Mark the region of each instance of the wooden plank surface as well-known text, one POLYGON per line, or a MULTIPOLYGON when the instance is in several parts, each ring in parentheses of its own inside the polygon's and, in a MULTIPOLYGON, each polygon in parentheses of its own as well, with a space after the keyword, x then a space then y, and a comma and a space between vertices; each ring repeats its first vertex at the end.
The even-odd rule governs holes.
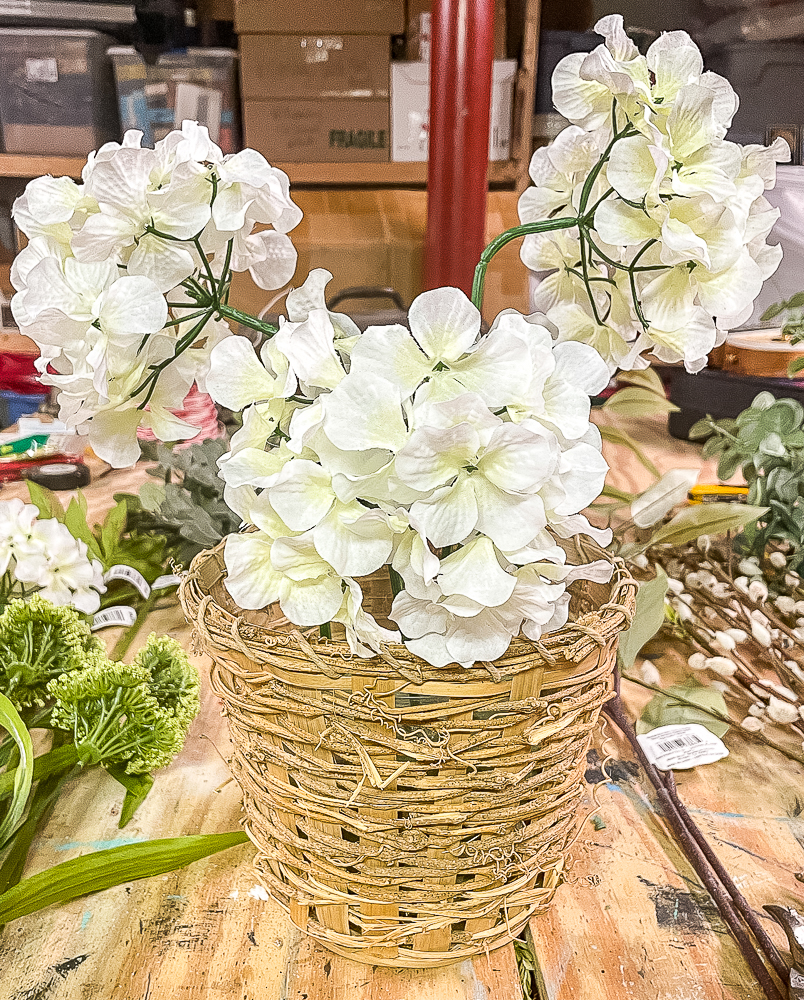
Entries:
MULTIPOLYGON (((13 922, 0 938, 0 997, 10 1000, 291 1000, 519 1000, 520 991, 511 947, 448 969, 397 972, 354 963, 331 954, 296 931, 275 903, 262 899, 250 867, 251 848, 246 845, 170 875, 124 886, 13 922)), ((623 740, 612 738, 589 759, 589 780, 601 781, 601 757, 612 750, 620 758, 588 807, 591 815, 575 848, 571 882, 561 888, 549 913, 533 920, 531 928, 541 965, 545 1000, 624 998, 644 1000, 756 1000, 759 992, 707 897, 675 847, 623 740)), ((738 884, 757 908, 767 902, 803 904, 795 873, 804 868, 803 782, 801 768, 728 734, 729 758, 679 777, 679 791, 738 884)), ((122 794, 100 769, 71 784, 33 851, 29 873, 86 852, 125 841, 238 828, 241 797, 224 764, 228 741, 218 702, 205 685, 203 709, 178 760, 158 774, 153 792, 131 824, 121 832, 116 825, 122 794)), ((659 425, 643 424, 638 431, 660 468, 698 464, 697 447, 667 442, 659 425)), ((143 470, 99 474, 87 491, 91 513, 99 516, 115 491, 137 489, 143 470)), ((190 645, 190 633, 175 605, 156 613, 149 625, 190 645)), ((640 466, 620 450, 608 452, 621 487, 636 488, 643 483, 640 466)), ((626 701, 636 713, 645 701, 645 692, 629 688, 626 701)), ((0 496, 23 495, 24 486, 5 487, 0 496)), ((782 947, 781 933, 768 921, 770 933, 782 947)), ((680 669, 670 650, 666 662, 680 669)), ((204 677, 207 663, 196 660, 204 677)))

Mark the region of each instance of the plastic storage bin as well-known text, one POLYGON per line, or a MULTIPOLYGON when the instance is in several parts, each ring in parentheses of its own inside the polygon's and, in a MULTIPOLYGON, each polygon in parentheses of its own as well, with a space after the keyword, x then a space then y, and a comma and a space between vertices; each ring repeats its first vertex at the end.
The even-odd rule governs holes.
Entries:
POLYGON ((92 30, 21 29, 1 28, 0 33, 0 118, 5 151, 15 153, 47 154, 84 156, 105 142, 117 138, 119 129, 114 96, 112 68, 105 50, 113 39, 106 35, 92 30))
POLYGON ((804 110, 801 97, 804 92, 804 42, 740 42, 709 53, 706 67, 726 77, 739 95, 740 104, 727 138, 735 142, 764 144, 766 126, 785 124, 804 124, 804 110))
POLYGON ((144 133, 143 144, 151 146, 184 120, 196 120, 208 127, 211 138, 220 145, 225 154, 240 150, 239 100, 237 86, 237 52, 230 49, 188 49, 182 52, 162 54, 154 65, 147 65, 133 47, 111 47, 109 53, 114 69, 122 129, 139 129, 144 133))

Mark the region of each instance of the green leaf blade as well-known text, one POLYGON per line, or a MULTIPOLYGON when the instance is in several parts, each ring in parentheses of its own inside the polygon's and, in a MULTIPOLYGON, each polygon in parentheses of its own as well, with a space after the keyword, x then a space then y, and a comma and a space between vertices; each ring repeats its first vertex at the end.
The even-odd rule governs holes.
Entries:
POLYGON ((0 850, 11 837, 22 819, 31 790, 34 766, 34 755, 31 737, 22 719, 9 699, 0 692, 0 724, 11 736, 18 748, 20 760, 14 778, 10 805, 0 820, 0 850))
POLYGON ((641 585, 637 593, 635 614, 630 627, 620 635, 618 647, 618 657, 621 669, 629 671, 640 651, 659 630, 665 619, 665 597, 668 587, 667 575, 659 568, 655 577, 641 585))
POLYGON ((125 883, 173 871, 216 853, 248 842, 248 836, 240 830, 226 833, 199 835, 148 841, 100 851, 70 860, 27 878, 0 897, 0 925, 56 903, 62 903, 125 883))

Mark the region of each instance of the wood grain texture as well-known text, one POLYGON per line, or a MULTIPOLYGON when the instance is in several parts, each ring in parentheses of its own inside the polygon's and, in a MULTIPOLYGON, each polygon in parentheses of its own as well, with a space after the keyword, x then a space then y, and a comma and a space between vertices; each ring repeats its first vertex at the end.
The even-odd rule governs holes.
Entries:
MULTIPOLYGON (((519 1000, 520 992, 511 947, 451 968, 414 972, 372 968, 335 956, 296 931, 275 903, 250 895, 257 882, 250 869, 251 847, 244 846, 195 864, 184 871, 123 886, 12 922, 0 938, 0 997, 9 1000, 454 1000, 519 1000)), ((613 748, 618 759, 608 767, 608 779, 587 808, 606 825, 599 830, 588 820, 576 849, 570 884, 561 887, 551 910, 530 925, 540 960, 546 1000, 759 1000, 758 991, 709 899, 678 852, 625 744, 613 738, 588 761, 588 779, 600 782, 602 754, 613 748)), ((767 901, 802 906, 802 887, 793 876, 804 868, 803 769, 729 733, 724 740, 732 753, 724 761, 677 776, 680 793, 738 885, 757 909, 767 901)), ((71 784, 32 852, 29 872, 124 840, 236 829, 241 818, 240 795, 224 764, 229 741, 218 703, 205 684, 202 714, 192 728, 184 753, 158 776, 152 794, 125 831, 116 827, 122 796, 118 786, 99 769, 71 784)), ((660 468, 699 464, 697 447, 667 440, 659 422, 643 422, 637 432, 660 468)), ((142 468, 99 476, 87 491, 91 515, 100 517, 115 491, 136 489, 145 476, 142 468)), ((634 489, 646 484, 641 466, 621 449, 607 449, 620 487, 634 489)), ((174 605, 153 615, 137 643, 151 630, 167 632, 189 645, 190 633, 174 605)), ((668 681, 683 676, 682 660, 670 652, 658 661, 668 681)), ((636 715, 650 695, 626 685, 626 702, 636 715)), ((24 485, 3 489, 1 496, 25 495, 24 485)), ((768 920, 770 936, 783 948, 781 932, 768 920)), ((208 663, 197 659, 203 677, 208 663)))

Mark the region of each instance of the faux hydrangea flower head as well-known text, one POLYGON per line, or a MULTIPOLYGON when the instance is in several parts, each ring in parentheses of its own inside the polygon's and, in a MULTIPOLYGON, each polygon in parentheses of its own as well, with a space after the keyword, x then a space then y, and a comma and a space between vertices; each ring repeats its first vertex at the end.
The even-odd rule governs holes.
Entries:
POLYGON ((775 184, 775 162, 790 158, 788 146, 780 139, 772 147, 740 146, 724 139, 739 101, 727 80, 704 69, 700 52, 685 31, 665 32, 642 56, 624 31, 621 15, 609 15, 594 26, 605 41, 590 53, 573 53, 560 62, 552 76, 555 108, 571 122, 549 147, 536 150, 529 170, 534 184, 519 200, 520 219, 525 223, 566 216, 568 228, 526 236, 521 252, 523 261, 536 272, 548 272, 536 291, 535 303, 558 328, 560 340, 579 340, 595 345, 613 369, 644 367, 646 351, 663 361, 683 361, 689 371, 701 370, 710 351, 724 340, 727 331, 747 320, 763 282, 778 268, 782 250, 765 241, 779 214, 762 195, 775 184))
POLYGON ((116 466, 131 465, 139 456, 136 427, 147 426, 163 441, 193 437, 198 429, 175 418, 168 408, 178 406, 195 380, 203 384, 211 348, 231 332, 227 322, 227 293, 232 272, 248 270, 259 287, 272 290, 286 284, 295 272, 297 255, 287 234, 301 220, 301 212, 290 199, 287 176, 252 150, 224 156, 202 125, 188 121, 151 148, 141 147, 142 133, 127 131, 122 144, 109 143, 90 156, 79 184, 68 178, 40 177, 31 182, 14 206, 14 220, 30 241, 14 262, 12 309, 21 331, 34 339, 42 352, 37 363, 42 383, 59 389, 60 418, 87 433, 97 454, 116 466), (256 225, 271 226, 255 233, 256 225))
POLYGON ((424 293, 411 304, 408 325, 375 326, 345 337, 320 299, 312 296, 259 355, 245 338, 229 338, 213 349, 208 388, 221 403, 246 403, 243 428, 220 467, 232 503, 252 530, 228 537, 225 550, 228 590, 243 608, 260 608, 277 600, 287 618, 300 625, 343 622, 354 653, 371 656, 385 642, 404 640, 408 648, 434 665, 497 658, 520 631, 534 638, 566 621, 566 584, 578 575, 606 579, 609 563, 570 568, 556 539, 582 532, 600 536, 580 512, 600 493, 607 469, 597 432, 589 423, 589 393, 599 392, 609 381, 608 367, 590 345, 557 343, 542 318, 505 311, 482 336, 480 313, 460 290, 448 288, 424 293), (402 633, 382 628, 363 608, 359 579, 390 563, 403 582, 390 614, 402 633))

